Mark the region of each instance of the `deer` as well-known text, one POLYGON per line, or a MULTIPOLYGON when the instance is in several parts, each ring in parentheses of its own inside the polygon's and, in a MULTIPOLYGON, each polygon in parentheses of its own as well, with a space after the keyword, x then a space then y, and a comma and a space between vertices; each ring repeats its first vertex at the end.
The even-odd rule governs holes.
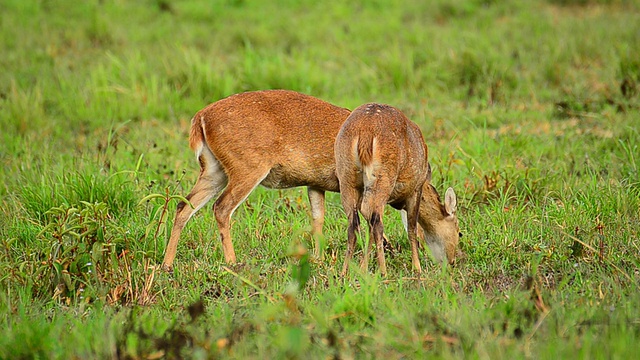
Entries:
POLYGON ((431 184, 431 169, 428 159, 428 149, 419 127, 408 119, 401 111, 389 105, 374 103, 367 103, 356 108, 346 119, 335 140, 334 151, 341 201, 348 220, 346 253, 341 275, 346 275, 355 248, 357 235, 360 231, 359 213, 367 220, 369 229, 369 245, 364 247, 361 265, 362 271, 367 271, 369 247, 375 245, 378 268, 383 277, 387 274, 383 243, 384 226, 383 221, 384 206, 388 204, 407 213, 403 217, 411 246, 413 267, 418 273, 422 272, 418 252, 418 223, 422 227, 425 239, 436 259, 442 261, 445 257, 453 264, 460 235, 458 220, 456 214, 457 200, 454 190, 450 187, 446 191, 443 205, 435 188, 431 184))
POLYGON ((332 150, 335 137, 342 124, 350 113, 348 109, 339 107, 314 97, 290 90, 264 90, 235 94, 211 104, 196 113, 192 119, 189 140, 190 148, 194 151, 200 166, 200 173, 192 190, 186 197, 192 207, 183 202, 178 204, 174 222, 163 260, 162 268, 171 272, 181 232, 188 220, 211 199, 219 194, 213 207, 222 246, 225 262, 229 264, 237 263, 230 231, 230 219, 236 209, 258 185, 278 189, 306 186, 309 200, 312 220, 312 233, 316 239, 321 235, 324 222, 325 191, 339 192, 339 187, 332 150))
MULTIPOLYGON (((329 103, 312 96, 289 90, 263 90, 236 94, 212 103, 196 113, 191 120, 189 143, 200 165, 200 172, 195 184, 186 198, 190 204, 182 201, 178 204, 169 240, 165 250, 162 268, 167 271, 172 271, 182 230, 191 217, 217 195, 213 209, 223 250, 224 259, 227 264, 237 263, 231 236, 230 221, 232 214, 258 185, 274 189, 279 189, 306 186, 312 220, 311 233, 315 239, 314 256, 320 256, 320 243, 325 213, 325 191, 339 192, 340 188, 337 176, 333 149, 335 139, 342 125, 350 114, 350 110, 329 103)), ((432 252, 438 261, 451 260, 448 253, 438 250, 432 252)), ((456 248, 457 243, 448 247, 456 248)))

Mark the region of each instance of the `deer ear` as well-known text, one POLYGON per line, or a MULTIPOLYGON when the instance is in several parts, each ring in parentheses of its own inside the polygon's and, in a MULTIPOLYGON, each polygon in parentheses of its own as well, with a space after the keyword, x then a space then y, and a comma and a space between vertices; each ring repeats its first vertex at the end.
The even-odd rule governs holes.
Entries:
POLYGON ((431 182, 432 178, 432 172, 431 168, 430 163, 426 163, 428 164, 426 180, 429 184, 431 182))
POLYGON ((454 188, 449 187, 446 191, 445 196, 445 211, 446 211, 448 215, 452 215, 456 212, 457 204, 457 200, 456 195, 453 189, 454 188))

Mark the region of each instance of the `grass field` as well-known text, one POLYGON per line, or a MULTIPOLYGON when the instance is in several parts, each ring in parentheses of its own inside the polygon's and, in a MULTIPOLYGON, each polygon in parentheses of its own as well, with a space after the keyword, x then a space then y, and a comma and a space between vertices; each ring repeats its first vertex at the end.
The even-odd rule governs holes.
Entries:
POLYGON ((640 336, 640 2, 623 0, 469 1, 376 1, 130 0, 1 0, 0 9, 0 359, 41 358, 111 358, 134 359, 181 358, 634 358, 640 336), (328 194, 325 230, 327 247, 325 260, 309 259, 304 250, 311 245, 309 208, 304 189, 256 190, 233 216, 232 232, 240 266, 225 267, 210 206, 200 211, 184 229, 172 275, 159 269, 177 203, 176 195, 187 195, 199 171, 187 141, 191 115, 206 105, 233 93, 270 88, 294 89, 351 109, 372 100, 398 106, 420 126, 429 147, 435 185, 441 193, 450 185, 457 191, 464 258, 454 267, 442 268, 424 254, 421 278, 411 270, 409 245, 397 212, 387 209, 386 233, 402 250, 387 256, 388 277, 358 272, 356 266, 345 279, 338 276, 345 250, 347 223, 337 194, 328 194))

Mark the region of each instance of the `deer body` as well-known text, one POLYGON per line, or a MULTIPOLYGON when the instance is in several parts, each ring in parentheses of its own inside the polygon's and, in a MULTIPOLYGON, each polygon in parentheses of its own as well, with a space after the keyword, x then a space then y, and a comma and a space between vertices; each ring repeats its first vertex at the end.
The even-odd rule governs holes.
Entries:
MULTIPOLYGON (((369 224, 371 246, 375 244, 378 264, 381 274, 386 275, 386 267, 383 244, 383 213, 385 204, 389 204, 395 208, 406 211, 406 225, 412 251, 412 263, 417 272, 421 271, 418 255, 417 227, 419 222, 436 260, 453 262, 459 238, 458 222, 455 213, 455 194, 452 189, 447 190, 448 205, 441 205, 437 192, 430 183, 430 167, 427 160, 428 150, 419 128, 400 111, 388 105, 371 103, 360 106, 351 113, 342 126, 335 141, 336 172, 340 183, 341 200, 348 219, 347 248, 342 274, 346 274, 351 257, 354 251, 359 224, 359 211, 369 224)), ((365 271, 368 263, 368 246, 364 250, 361 266, 365 271)))
POLYGON ((351 111, 333 105, 316 98, 295 92, 282 90, 269 90, 236 94, 207 106, 193 117, 189 140, 201 167, 200 174, 194 187, 187 198, 195 208, 179 204, 163 263, 164 269, 171 269, 181 231, 190 217, 216 195, 220 193, 214 205, 214 213, 219 230, 226 263, 235 263, 236 258, 231 239, 230 228, 230 217, 235 210, 258 185, 279 189, 307 185, 313 222, 312 233, 321 233, 324 219, 324 191, 339 191, 332 150, 335 136, 351 111))

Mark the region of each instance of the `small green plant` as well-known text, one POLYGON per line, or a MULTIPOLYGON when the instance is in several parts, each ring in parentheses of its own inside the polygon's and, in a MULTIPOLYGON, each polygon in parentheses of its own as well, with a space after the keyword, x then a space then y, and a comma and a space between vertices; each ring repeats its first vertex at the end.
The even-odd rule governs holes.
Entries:
POLYGON ((92 301, 98 296, 93 285, 100 285, 93 280, 99 279, 101 274, 111 273, 110 265, 111 253, 117 254, 118 250, 122 251, 122 244, 119 248, 109 236, 111 229, 107 228, 110 217, 105 203, 92 204, 83 202, 81 208, 66 206, 55 207, 46 212, 47 223, 38 236, 43 241, 48 245, 43 253, 40 271, 42 275, 35 284, 40 289, 45 291, 51 296, 68 303, 74 299, 92 301))
POLYGON ((180 195, 170 194, 169 188, 165 188, 165 194, 154 193, 147 196, 140 200, 139 205, 146 204, 150 204, 149 217, 149 221, 145 230, 145 239, 152 239, 154 244, 154 254, 158 255, 156 245, 159 237, 168 232, 168 224, 166 221, 169 205, 172 201, 177 200, 185 203, 189 206, 193 207, 189 200, 180 195))
POLYGON ((52 208, 45 213, 46 223, 36 238, 43 243, 40 251, 33 253, 33 257, 23 260, 19 266, 28 276, 28 282, 33 289, 37 297, 54 299, 65 304, 88 303, 98 300, 114 303, 148 303, 152 297, 150 290, 153 279, 153 271, 148 261, 135 257, 129 247, 128 231, 116 222, 110 213, 107 204, 82 202, 78 208, 66 205, 52 208), (132 272, 136 275, 142 273, 140 278, 132 276, 132 272))
POLYGON ((298 291, 302 291, 305 287, 306 284, 309 279, 311 270, 310 271, 309 254, 307 248, 299 241, 295 241, 292 245, 292 249, 290 251, 290 257, 298 262, 292 265, 291 272, 291 278, 293 282, 297 287, 298 291))

